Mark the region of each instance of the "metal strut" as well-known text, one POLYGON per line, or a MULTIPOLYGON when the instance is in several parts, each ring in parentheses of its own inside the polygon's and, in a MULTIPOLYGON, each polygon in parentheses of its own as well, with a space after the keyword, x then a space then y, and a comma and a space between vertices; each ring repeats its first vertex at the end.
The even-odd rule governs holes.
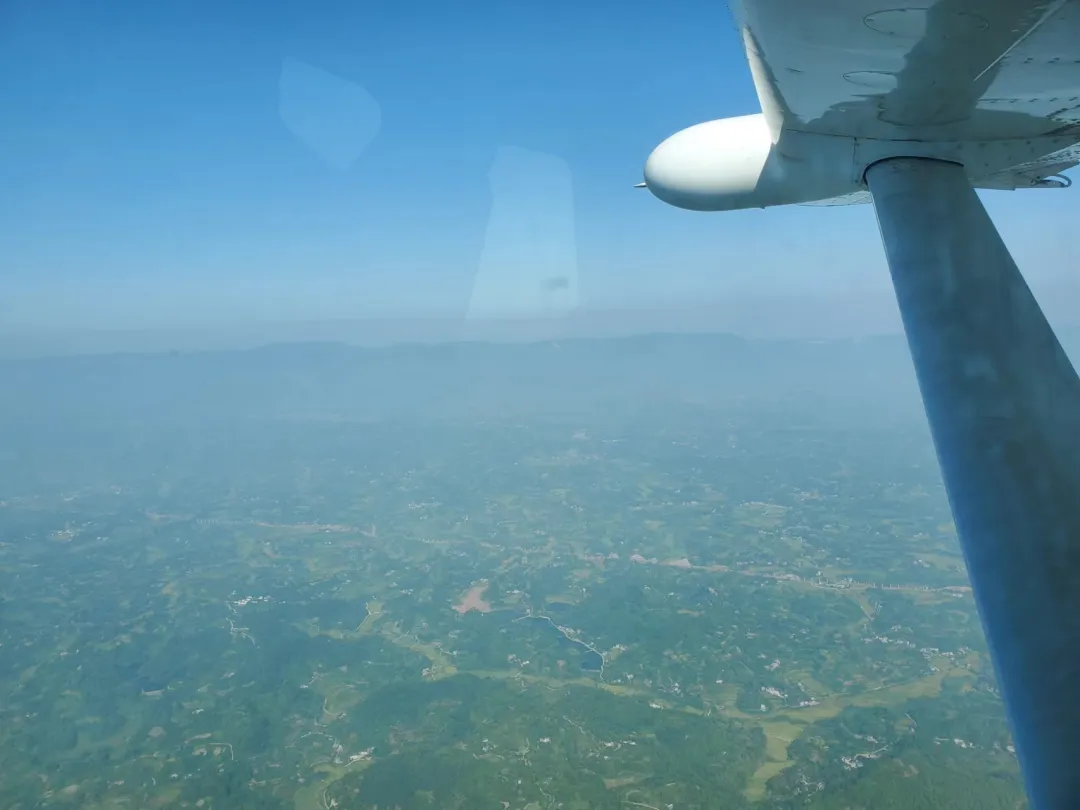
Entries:
POLYGON ((866 174, 924 404, 973 589, 1013 729, 1013 736, 1033 809, 1080 808, 1080 381, 960 165, 928 159, 896 158, 870 166, 866 174))

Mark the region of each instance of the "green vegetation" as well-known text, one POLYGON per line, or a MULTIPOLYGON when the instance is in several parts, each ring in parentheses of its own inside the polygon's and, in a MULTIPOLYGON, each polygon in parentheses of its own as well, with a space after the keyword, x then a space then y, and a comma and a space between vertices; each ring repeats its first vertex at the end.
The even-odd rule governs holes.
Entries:
POLYGON ((4 808, 451 808, 873 808, 1014 807, 1024 803, 1017 766, 930 450, 921 428, 880 430, 785 422, 765 412, 685 406, 675 420, 646 412, 607 419, 360 422, 326 419, 244 419, 194 426, 103 425, 29 465, 0 492, 0 804, 4 808))

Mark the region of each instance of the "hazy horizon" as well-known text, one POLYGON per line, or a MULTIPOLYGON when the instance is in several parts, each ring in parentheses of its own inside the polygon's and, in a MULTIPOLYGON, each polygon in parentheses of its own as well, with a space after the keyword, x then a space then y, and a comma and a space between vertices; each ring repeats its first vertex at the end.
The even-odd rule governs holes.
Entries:
MULTIPOLYGON (((170 324, 137 328, 71 328, 0 324, 0 357, 140 351, 189 351, 254 347, 276 343, 326 341, 365 345, 389 345, 403 343, 439 343, 466 340, 513 342, 576 337, 616 337, 656 333, 731 334, 750 339, 843 339, 902 334, 902 327, 892 291, 839 294, 744 295, 691 304, 679 302, 645 308, 580 306, 554 317, 481 317, 450 313, 308 320, 292 319, 230 322, 214 321, 186 326, 170 324)), ((1080 327, 1080 280, 1065 278, 1031 283, 1052 325, 1059 330, 1080 327)))

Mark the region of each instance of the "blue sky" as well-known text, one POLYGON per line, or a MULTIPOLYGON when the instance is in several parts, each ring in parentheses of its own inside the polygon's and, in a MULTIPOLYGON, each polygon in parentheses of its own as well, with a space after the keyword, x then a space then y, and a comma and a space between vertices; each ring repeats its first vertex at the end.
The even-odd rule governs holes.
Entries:
MULTIPOLYGON (((0 326, 136 328, 398 315, 450 317, 532 311, 557 315, 576 306, 642 308, 811 292, 845 298, 889 290, 871 208, 817 210, 801 208, 708 215, 677 211, 634 189, 649 151, 666 136, 698 121, 759 111, 726 7, 718 1, 680 3, 676 13, 655 2, 541 2, 397 0, 377 3, 172 0, 10 0, 0 8, 0 262, 0 326)), ((1076 254, 1071 235, 1080 204, 1076 193, 991 194, 987 202, 1036 289, 1071 271, 1076 254)))

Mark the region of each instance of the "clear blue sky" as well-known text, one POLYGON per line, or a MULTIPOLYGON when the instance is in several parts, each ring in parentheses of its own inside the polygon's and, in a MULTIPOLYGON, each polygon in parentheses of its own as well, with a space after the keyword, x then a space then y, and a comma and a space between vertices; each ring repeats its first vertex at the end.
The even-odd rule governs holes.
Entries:
MULTIPOLYGON (((664 5, 653 0, 444 3, 425 0, 358 2, 155 0, 7 0, 0 12, 0 325, 133 327, 413 314, 466 315, 471 303, 487 312, 537 303, 550 308, 674 304, 811 289, 845 294, 888 289, 871 209, 789 209, 710 216, 677 211, 632 188, 652 147, 673 131, 703 120, 759 111, 726 7, 718 0, 664 5)), ((1033 278, 1070 272, 1080 193, 1033 192, 989 198, 1003 232, 1033 278)))

